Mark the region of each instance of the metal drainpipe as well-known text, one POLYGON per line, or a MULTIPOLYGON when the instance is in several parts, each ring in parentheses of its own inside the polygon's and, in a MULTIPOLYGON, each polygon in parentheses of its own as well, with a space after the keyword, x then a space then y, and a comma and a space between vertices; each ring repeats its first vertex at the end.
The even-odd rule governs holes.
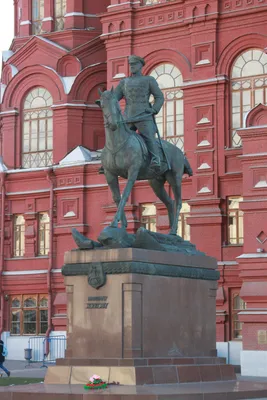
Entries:
POLYGON ((4 318, 4 298, 3 287, 2 276, 4 265, 4 237, 5 215, 5 179, 6 175, 3 171, 1 174, 1 236, 0 241, 1 239, 0 250, 0 282, 1 304, 1 309, 0 316, 1 314, 0 335, 0 339, 3 332, 4 326, 3 320, 4 318))
MULTIPOLYGON (((48 170, 47 175, 47 180, 49 181, 50 185, 50 203, 49 207, 50 225, 50 235, 49 258, 49 264, 47 274, 48 301, 48 328, 46 332, 46 339, 48 339, 52 330, 52 292, 51 277, 51 273, 53 266, 53 211, 54 197, 54 193, 53 188, 54 190, 53 180, 52 173, 53 175, 53 170, 52 168, 48 170)), ((45 351, 46 355, 48 355, 50 350, 49 340, 46 340, 46 346, 45 351)))

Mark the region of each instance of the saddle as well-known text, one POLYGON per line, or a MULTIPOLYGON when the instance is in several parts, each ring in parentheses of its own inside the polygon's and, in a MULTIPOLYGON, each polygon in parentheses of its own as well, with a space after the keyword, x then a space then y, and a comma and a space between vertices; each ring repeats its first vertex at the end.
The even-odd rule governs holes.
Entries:
MULTIPOLYGON (((133 133, 138 141, 139 141, 141 148, 144 160, 145 161, 147 161, 151 159, 150 153, 149 153, 144 139, 142 136, 142 134, 139 134, 134 131, 132 131, 132 135, 133 133)), ((160 163, 160 169, 158 173, 160 175, 167 171, 168 170, 168 166, 163 152, 162 147, 158 139, 156 139, 156 143, 157 143, 159 149, 160 163)), ((154 172, 155 171, 151 169, 151 171, 153 171, 154 172)), ((163 142, 162 145, 164 145, 163 142)))

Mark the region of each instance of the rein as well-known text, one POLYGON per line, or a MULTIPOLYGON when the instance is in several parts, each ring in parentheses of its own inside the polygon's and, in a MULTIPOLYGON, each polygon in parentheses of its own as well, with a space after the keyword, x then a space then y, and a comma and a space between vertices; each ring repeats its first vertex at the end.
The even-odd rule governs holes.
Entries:
MULTIPOLYGON (((126 132, 128 131, 128 136, 124 142, 118 148, 114 150, 111 150, 105 143, 105 148, 114 156, 126 145, 131 135, 131 133, 127 128, 126 122, 124 120, 120 109, 118 106, 118 109, 120 116, 121 121, 119 121, 115 124, 119 125, 117 126, 124 125, 126 132)), ((105 125, 106 129, 111 124, 107 123, 105 125)), ((112 115, 110 114, 106 115, 104 116, 108 118, 112 115)))

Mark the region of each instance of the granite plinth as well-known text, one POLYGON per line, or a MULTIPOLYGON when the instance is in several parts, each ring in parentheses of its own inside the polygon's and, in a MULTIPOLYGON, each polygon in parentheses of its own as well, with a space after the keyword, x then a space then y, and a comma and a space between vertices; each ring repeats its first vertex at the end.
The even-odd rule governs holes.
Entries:
POLYGON ((263 399, 267 398, 267 383, 263 382, 239 381, 235 382, 231 381, 222 382, 185 384, 163 385, 127 386, 109 386, 108 389, 99 391, 85 391, 82 385, 46 385, 42 384, 38 385, 16 386, 10 387, 0 387, 0 396, 1 400, 86 400, 143 400, 233 400, 242 399, 246 400, 255 399, 263 399))
POLYGON ((58 365, 53 367, 49 367, 45 380, 45 384, 79 384, 84 385, 88 382, 88 378, 94 374, 100 375, 102 379, 109 383, 117 382, 122 385, 139 385, 184 383, 193 382, 224 381, 235 380, 236 376, 232 365, 221 364, 219 359, 213 359, 214 364, 207 364, 208 360, 204 360, 202 364, 194 364, 184 360, 180 361, 175 359, 171 360, 165 360, 150 360, 150 365, 137 365, 130 365, 130 362, 124 366, 109 366, 109 360, 107 360, 105 366, 95 362, 95 365, 83 366, 81 362, 74 365, 76 366, 58 365))
POLYGON ((88 250, 69 251, 65 256, 65 264, 62 270, 65 280, 67 296, 68 324, 68 333, 66 359, 57 361, 57 366, 48 368, 45 384, 86 384, 91 375, 96 374, 109 383, 117 382, 121 385, 180 384, 187 382, 198 382, 235 380, 234 367, 225 364, 225 360, 216 357, 216 334, 215 330, 216 296, 218 274, 216 260, 202 255, 192 255, 137 249, 88 250))
POLYGON ((186 357, 208 357, 216 355, 216 339, 215 324, 217 277, 217 261, 209 257, 133 249, 114 249, 116 250, 80 251, 66 253, 63 270, 67 294, 68 323, 67 358, 85 358, 92 359, 113 358, 186 357), (91 267, 102 270, 105 275, 105 284, 97 290, 88 284, 91 267))

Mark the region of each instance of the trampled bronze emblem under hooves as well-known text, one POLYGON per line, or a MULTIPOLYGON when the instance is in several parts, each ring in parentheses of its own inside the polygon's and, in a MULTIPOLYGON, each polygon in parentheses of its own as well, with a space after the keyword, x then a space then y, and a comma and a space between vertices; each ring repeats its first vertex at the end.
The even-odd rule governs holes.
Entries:
POLYGON ((105 285, 106 281, 106 275, 103 269, 103 265, 100 263, 94 263, 94 264, 89 266, 88 279, 88 284, 94 288, 97 289, 105 285))

